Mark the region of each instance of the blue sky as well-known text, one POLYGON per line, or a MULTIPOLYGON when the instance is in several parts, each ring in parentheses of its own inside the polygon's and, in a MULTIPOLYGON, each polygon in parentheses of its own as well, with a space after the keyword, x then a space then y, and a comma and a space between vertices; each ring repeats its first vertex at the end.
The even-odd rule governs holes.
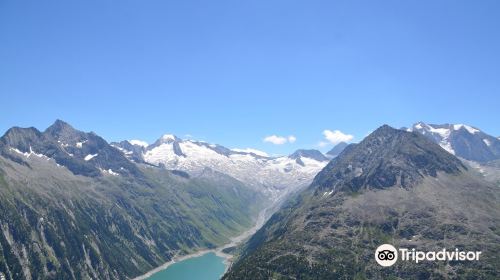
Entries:
POLYGON ((417 1, 190 1, 20 1, 0 0, 0 133, 12 126, 34 126, 43 130, 58 117, 85 131, 94 131, 109 141, 138 138, 151 142, 164 133, 173 133, 181 137, 187 136, 232 147, 251 147, 278 154, 288 153, 298 148, 316 148, 321 141, 326 142, 323 130, 339 130, 359 141, 370 131, 385 123, 396 127, 407 126, 420 120, 431 123, 466 123, 500 137, 500 1, 421 0, 417 1), (264 138, 273 135, 287 137, 293 135, 297 140, 280 145, 263 142, 264 138))

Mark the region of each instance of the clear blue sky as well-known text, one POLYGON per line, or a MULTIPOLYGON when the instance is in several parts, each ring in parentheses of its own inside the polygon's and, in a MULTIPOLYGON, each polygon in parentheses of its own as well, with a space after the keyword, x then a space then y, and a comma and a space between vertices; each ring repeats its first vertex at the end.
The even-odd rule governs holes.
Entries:
POLYGON ((500 136, 500 1, 420 0, 410 1, 294 1, 290 0, 268 1, 105 1, 40 1, 2 0, 0 6, 0 134, 12 126, 34 126, 43 130, 58 117, 85 131, 94 131, 109 141, 138 138, 151 142, 164 133, 173 133, 181 137, 185 135, 231 147, 255 147, 271 153, 288 153, 299 147, 312 148, 325 139, 322 132, 327 129, 354 135, 354 142, 362 139, 368 132, 385 123, 397 127, 410 125, 419 120, 431 123, 464 123, 473 125, 495 136, 500 136), (268 135, 288 136, 293 135, 298 139, 292 144, 274 145, 262 141, 268 135))

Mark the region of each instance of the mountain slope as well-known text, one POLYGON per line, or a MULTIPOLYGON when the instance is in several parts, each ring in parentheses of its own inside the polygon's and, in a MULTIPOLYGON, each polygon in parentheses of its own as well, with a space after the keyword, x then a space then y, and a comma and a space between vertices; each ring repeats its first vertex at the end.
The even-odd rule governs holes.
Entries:
POLYGON ((412 126, 409 130, 418 132, 435 142, 449 152, 459 157, 466 159, 483 163, 488 161, 500 159, 500 140, 497 138, 487 134, 474 127, 462 124, 445 124, 441 125, 431 124, 427 124, 422 122, 418 122, 412 126))
POLYGON ((336 145, 329 151, 327 152, 327 156, 334 157, 338 156, 348 145, 348 144, 344 142, 341 142, 336 145))
POLYGON ((0 271, 6 274, 8 279, 125 279, 137 276, 171 259, 173 255, 203 248, 211 248, 220 245, 250 226, 264 200, 261 196, 240 182, 226 175, 210 171, 206 171, 192 177, 147 165, 133 163, 95 134, 78 131, 59 121, 44 132, 31 128, 12 128, 0 140, 0 228, 0 271))
POLYGON ((440 171, 453 174, 458 172, 465 167, 459 160, 442 149, 438 145, 432 144, 425 138, 413 133, 408 133, 383 125, 363 141, 331 161, 316 177, 313 183, 318 186, 315 192, 320 192, 324 190, 333 191, 346 188, 352 191, 357 191, 361 188, 383 188, 397 185, 405 188, 413 185, 426 176, 435 176, 440 171))
POLYGON ((255 234, 243 248, 243 254, 223 279, 432 279, 455 278, 498 279, 500 268, 498 261, 500 249, 500 194, 498 187, 477 177, 456 158, 442 149, 438 145, 419 134, 402 131, 383 126, 359 143, 348 147, 317 175, 310 187, 291 200, 266 223, 264 227, 255 234), (481 262, 424 262, 417 264, 410 262, 397 262, 393 267, 383 268, 376 263, 374 257, 375 248, 384 243, 390 243, 397 247, 417 248, 422 251, 459 248, 467 250, 483 252, 481 262))

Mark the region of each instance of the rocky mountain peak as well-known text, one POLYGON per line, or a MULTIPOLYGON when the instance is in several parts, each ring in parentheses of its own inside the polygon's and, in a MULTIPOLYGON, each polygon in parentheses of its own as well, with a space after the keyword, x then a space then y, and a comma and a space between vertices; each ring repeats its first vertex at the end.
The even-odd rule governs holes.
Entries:
POLYGON ((362 188, 384 188, 397 185, 406 188, 413 186, 426 176, 437 176, 437 172, 456 173, 465 168, 460 160, 448 153, 438 145, 420 134, 396 129, 384 124, 358 144, 346 150, 328 164, 316 177, 313 183, 320 190, 334 191, 338 190, 357 191, 362 188))
POLYGON ((75 129, 69 124, 63 121, 58 119, 50 126, 43 133, 48 136, 65 143, 75 143, 79 141, 83 140, 84 133, 75 129))
POLYGON ((328 158, 323 154, 320 151, 312 149, 299 149, 289 156, 289 158, 294 159, 299 159, 302 157, 310 158, 319 161, 328 161, 328 158))
POLYGON ((345 142, 341 142, 336 145, 329 151, 325 154, 327 154, 327 156, 334 157, 338 156, 349 144, 348 144, 345 142))
POLYGON ((53 124, 46 129, 46 132, 53 133, 58 133, 67 132, 65 133, 71 132, 75 132, 76 130, 69 124, 59 119, 57 119, 53 124))
POLYGON ((30 143, 41 137, 42 133, 37 129, 33 127, 26 128, 16 127, 11 127, 0 139, 0 143, 3 145, 12 147, 17 149, 23 152, 28 152, 30 148, 30 143))

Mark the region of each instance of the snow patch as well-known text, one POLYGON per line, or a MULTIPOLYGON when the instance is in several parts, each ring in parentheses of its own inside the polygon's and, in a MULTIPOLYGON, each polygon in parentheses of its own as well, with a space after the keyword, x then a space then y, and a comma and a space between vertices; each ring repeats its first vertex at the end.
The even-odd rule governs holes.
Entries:
POLYGON ((450 135, 451 131, 449 129, 443 128, 434 128, 430 126, 429 125, 429 130, 430 132, 439 134, 440 136, 444 138, 448 138, 450 135))
POLYGON ((112 171, 114 170, 111 169, 108 169, 108 171, 107 171, 110 175, 117 176, 120 174, 112 171))
POLYGON ((76 144, 77 149, 78 148, 82 148, 83 144, 87 142, 89 140, 84 140, 86 141, 78 142, 76 144))
POLYGON ((332 190, 328 192, 324 192, 323 197, 328 196, 330 196, 333 192, 333 190, 332 190))
POLYGON ((106 170, 104 169, 99 168, 99 170, 103 173, 115 176, 121 175, 120 174, 115 172, 111 169, 106 170))
POLYGON ((24 153, 19 150, 16 148, 10 148, 10 150, 22 155, 27 156, 30 154, 28 153, 24 153))
POLYGON ((99 154, 90 154, 86 156, 85 156, 84 160, 87 161, 88 161, 97 156, 99 154))
POLYGON ((24 152, 24 153, 19 150, 15 148, 10 148, 10 150, 22 155, 28 158, 32 155, 34 155, 40 158, 45 158, 50 159, 50 158, 42 154, 35 153, 30 146, 30 152, 24 152))
POLYGON ((483 139, 483 141, 487 146, 491 146, 492 145, 491 141, 487 139, 483 139))
POLYGON ((440 142, 439 143, 440 146, 447 151, 452 154, 455 155, 455 151, 453 149, 449 140, 449 137, 451 133, 451 131, 450 129, 442 128, 434 128, 430 126, 428 126, 429 131, 432 133, 438 134, 441 138, 440 142))
MULTIPOLYGON (((449 138, 451 133, 451 129, 447 128, 436 128, 430 125, 420 122, 416 124, 415 123, 414 128, 419 129, 421 133, 425 135, 428 132, 439 139, 439 145, 448 152, 454 155, 455 155, 455 151, 453 149, 449 140, 449 138)), ((456 126, 455 124, 454 129, 456 126)))
POLYGON ((480 132, 479 130, 467 125, 461 124, 456 124, 454 125, 453 126, 454 130, 458 130, 462 128, 462 127, 464 128, 470 133, 474 134, 480 132))

